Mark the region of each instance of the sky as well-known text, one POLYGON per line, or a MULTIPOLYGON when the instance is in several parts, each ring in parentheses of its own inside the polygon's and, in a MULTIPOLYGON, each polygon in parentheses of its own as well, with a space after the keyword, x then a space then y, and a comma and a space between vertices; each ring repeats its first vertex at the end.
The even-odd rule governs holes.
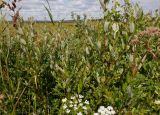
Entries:
MULTIPOLYGON (((80 15, 87 14, 88 18, 99 18, 103 16, 102 10, 100 7, 99 0, 48 0, 50 4, 51 8, 51 11, 55 20, 70 20, 71 18, 71 12, 73 12, 80 15)), ((43 21, 45 20, 49 20, 49 18, 47 12, 44 7, 45 4, 47 7, 47 3, 46 0, 22 0, 18 5, 22 7, 22 8, 20 11, 21 16, 26 20, 30 17, 34 17, 35 20, 43 21)), ((138 2, 143 8, 146 11, 158 9, 160 8, 160 0, 131 0, 133 3, 138 2)), ((111 6, 111 2, 109 5, 111 6)))

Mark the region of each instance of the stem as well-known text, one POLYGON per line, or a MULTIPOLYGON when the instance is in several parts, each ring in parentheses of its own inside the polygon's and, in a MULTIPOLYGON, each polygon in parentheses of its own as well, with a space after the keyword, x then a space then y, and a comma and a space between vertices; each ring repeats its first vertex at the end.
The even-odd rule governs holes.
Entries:
POLYGON ((104 32, 104 48, 106 48, 106 32, 104 32))

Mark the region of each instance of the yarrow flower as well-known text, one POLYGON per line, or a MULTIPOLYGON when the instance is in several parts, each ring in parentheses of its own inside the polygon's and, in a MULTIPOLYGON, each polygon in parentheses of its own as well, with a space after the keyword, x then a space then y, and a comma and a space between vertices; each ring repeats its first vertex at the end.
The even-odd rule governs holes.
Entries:
POLYGON ((67 107, 67 105, 65 103, 63 106, 63 109, 66 109, 67 107))
POLYGON ((82 103, 82 99, 78 99, 79 104, 81 101, 82 103))
POLYGON ((74 110, 77 110, 79 108, 76 106, 74 106, 74 110))
POLYGON ((154 103, 157 105, 160 105, 160 100, 156 100, 154 103))
POLYGON ((63 99, 62 100, 63 103, 67 101, 67 98, 65 98, 63 99))
POLYGON ((86 99, 85 104, 89 105, 89 101, 87 100, 86 99))
POLYGON ((108 106, 107 108, 109 111, 113 110, 113 107, 112 106, 108 106))
POLYGON ((76 114, 78 115, 82 115, 82 113, 80 112, 78 113, 76 114))
POLYGON ((88 110, 90 110, 89 101, 87 100, 82 99, 84 98, 84 96, 79 94, 80 95, 76 94, 75 95, 70 97, 71 98, 63 98, 62 101, 62 110, 64 110, 64 114, 69 114, 73 112, 73 113, 77 113, 77 115, 80 115, 84 113, 84 114, 88 114, 88 110))
POLYGON ((80 100, 81 99, 85 97, 83 95, 79 95, 80 100))
POLYGON ((112 106, 108 106, 106 109, 104 106, 100 106, 98 110, 98 113, 93 114, 96 115, 112 115, 116 114, 116 113, 113 108, 112 106))
POLYGON ((73 101, 76 97, 75 96, 71 96, 71 98, 73 101))
POLYGON ((67 108, 66 113, 70 113, 70 110, 68 109, 67 108))
POLYGON ((81 103, 78 105, 82 107, 83 105, 83 103, 81 103))
POLYGON ((85 110, 87 110, 87 107, 85 106, 81 107, 85 110))
POLYGON ((72 103, 70 106, 69 104, 69 107, 73 107, 72 103))
POLYGON ((68 102, 71 104, 74 102, 70 101, 68 102))

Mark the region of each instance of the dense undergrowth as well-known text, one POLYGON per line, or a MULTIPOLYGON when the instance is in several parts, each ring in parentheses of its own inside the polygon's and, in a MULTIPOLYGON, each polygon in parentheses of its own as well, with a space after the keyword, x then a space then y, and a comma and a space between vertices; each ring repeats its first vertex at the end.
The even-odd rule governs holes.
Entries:
POLYGON ((72 31, 63 26, 63 23, 59 23, 56 29, 52 30, 52 27, 48 28, 44 23, 43 28, 35 28, 36 23, 31 20, 26 24, 24 24, 23 20, 19 20, 17 28, 12 28, 8 22, 3 19, 0 20, 0 48, 0 114, 52 114, 50 115, 57 114, 64 115, 68 112, 71 114, 75 114, 79 112, 83 112, 83 109, 73 110, 70 106, 70 111, 66 111, 65 112, 63 102, 64 98, 68 99, 78 94, 83 95, 84 100, 88 100, 87 113, 82 114, 93 114, 101 106, 112 106, 117 114, 134 114, 160 114, 160 18, 157 11, 153 17, 151 14, 144 14, 141 8, 136 5, 132 5, 126 0, 126 4, 122 6, 116 2, 112 9, 104 12, 105 17, 103 21, 96 22, 99 26, 98 30, 93 21, 85 19, 81 21, 78 15, 73 24, 74 31, 72 31), (104 28, 100 25, 104 24, 104 28))

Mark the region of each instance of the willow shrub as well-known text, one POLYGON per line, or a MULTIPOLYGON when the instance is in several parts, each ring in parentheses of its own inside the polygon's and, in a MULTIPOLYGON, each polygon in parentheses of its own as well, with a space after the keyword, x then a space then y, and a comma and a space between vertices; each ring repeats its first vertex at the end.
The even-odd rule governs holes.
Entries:
POLYGON ((160 20, 159 15, 151 16, 151 14, 144 14, 141 8, 137 5, 133 5, 126 1, 126 5, 121 5, 116 2, 112 9, 104 12, 104 20, 96 22, 99 26, 98 30, 94 21, 85 19, 81 21, 78 15, 73 24, 74 28, 74 32, 68 32, 67 28, 63 28, 62 24, 53 32, 44 25, 44 28, 34 29, 35 22, 29 21, 27 25, 24 26, 24 22, 20 19, 17 29, 9 27, 9 23, 3 19, 0 23, 4 26, 0 27, 1 32, 0 37, 0 94, 4 95, 4 99, 0 101, 0 114, 57 114, 63 113, 61 109, 62 103, 62 99, 77 94, 82 94, 86 100, 89 100, 91 111, 96 111, 100 105, 107 106, 112 105, 118 114, 156 114, 160 113, 160 105, 157 103, 160 99, 160 20), (60 33, 63 31, 63 35, 60 33))

